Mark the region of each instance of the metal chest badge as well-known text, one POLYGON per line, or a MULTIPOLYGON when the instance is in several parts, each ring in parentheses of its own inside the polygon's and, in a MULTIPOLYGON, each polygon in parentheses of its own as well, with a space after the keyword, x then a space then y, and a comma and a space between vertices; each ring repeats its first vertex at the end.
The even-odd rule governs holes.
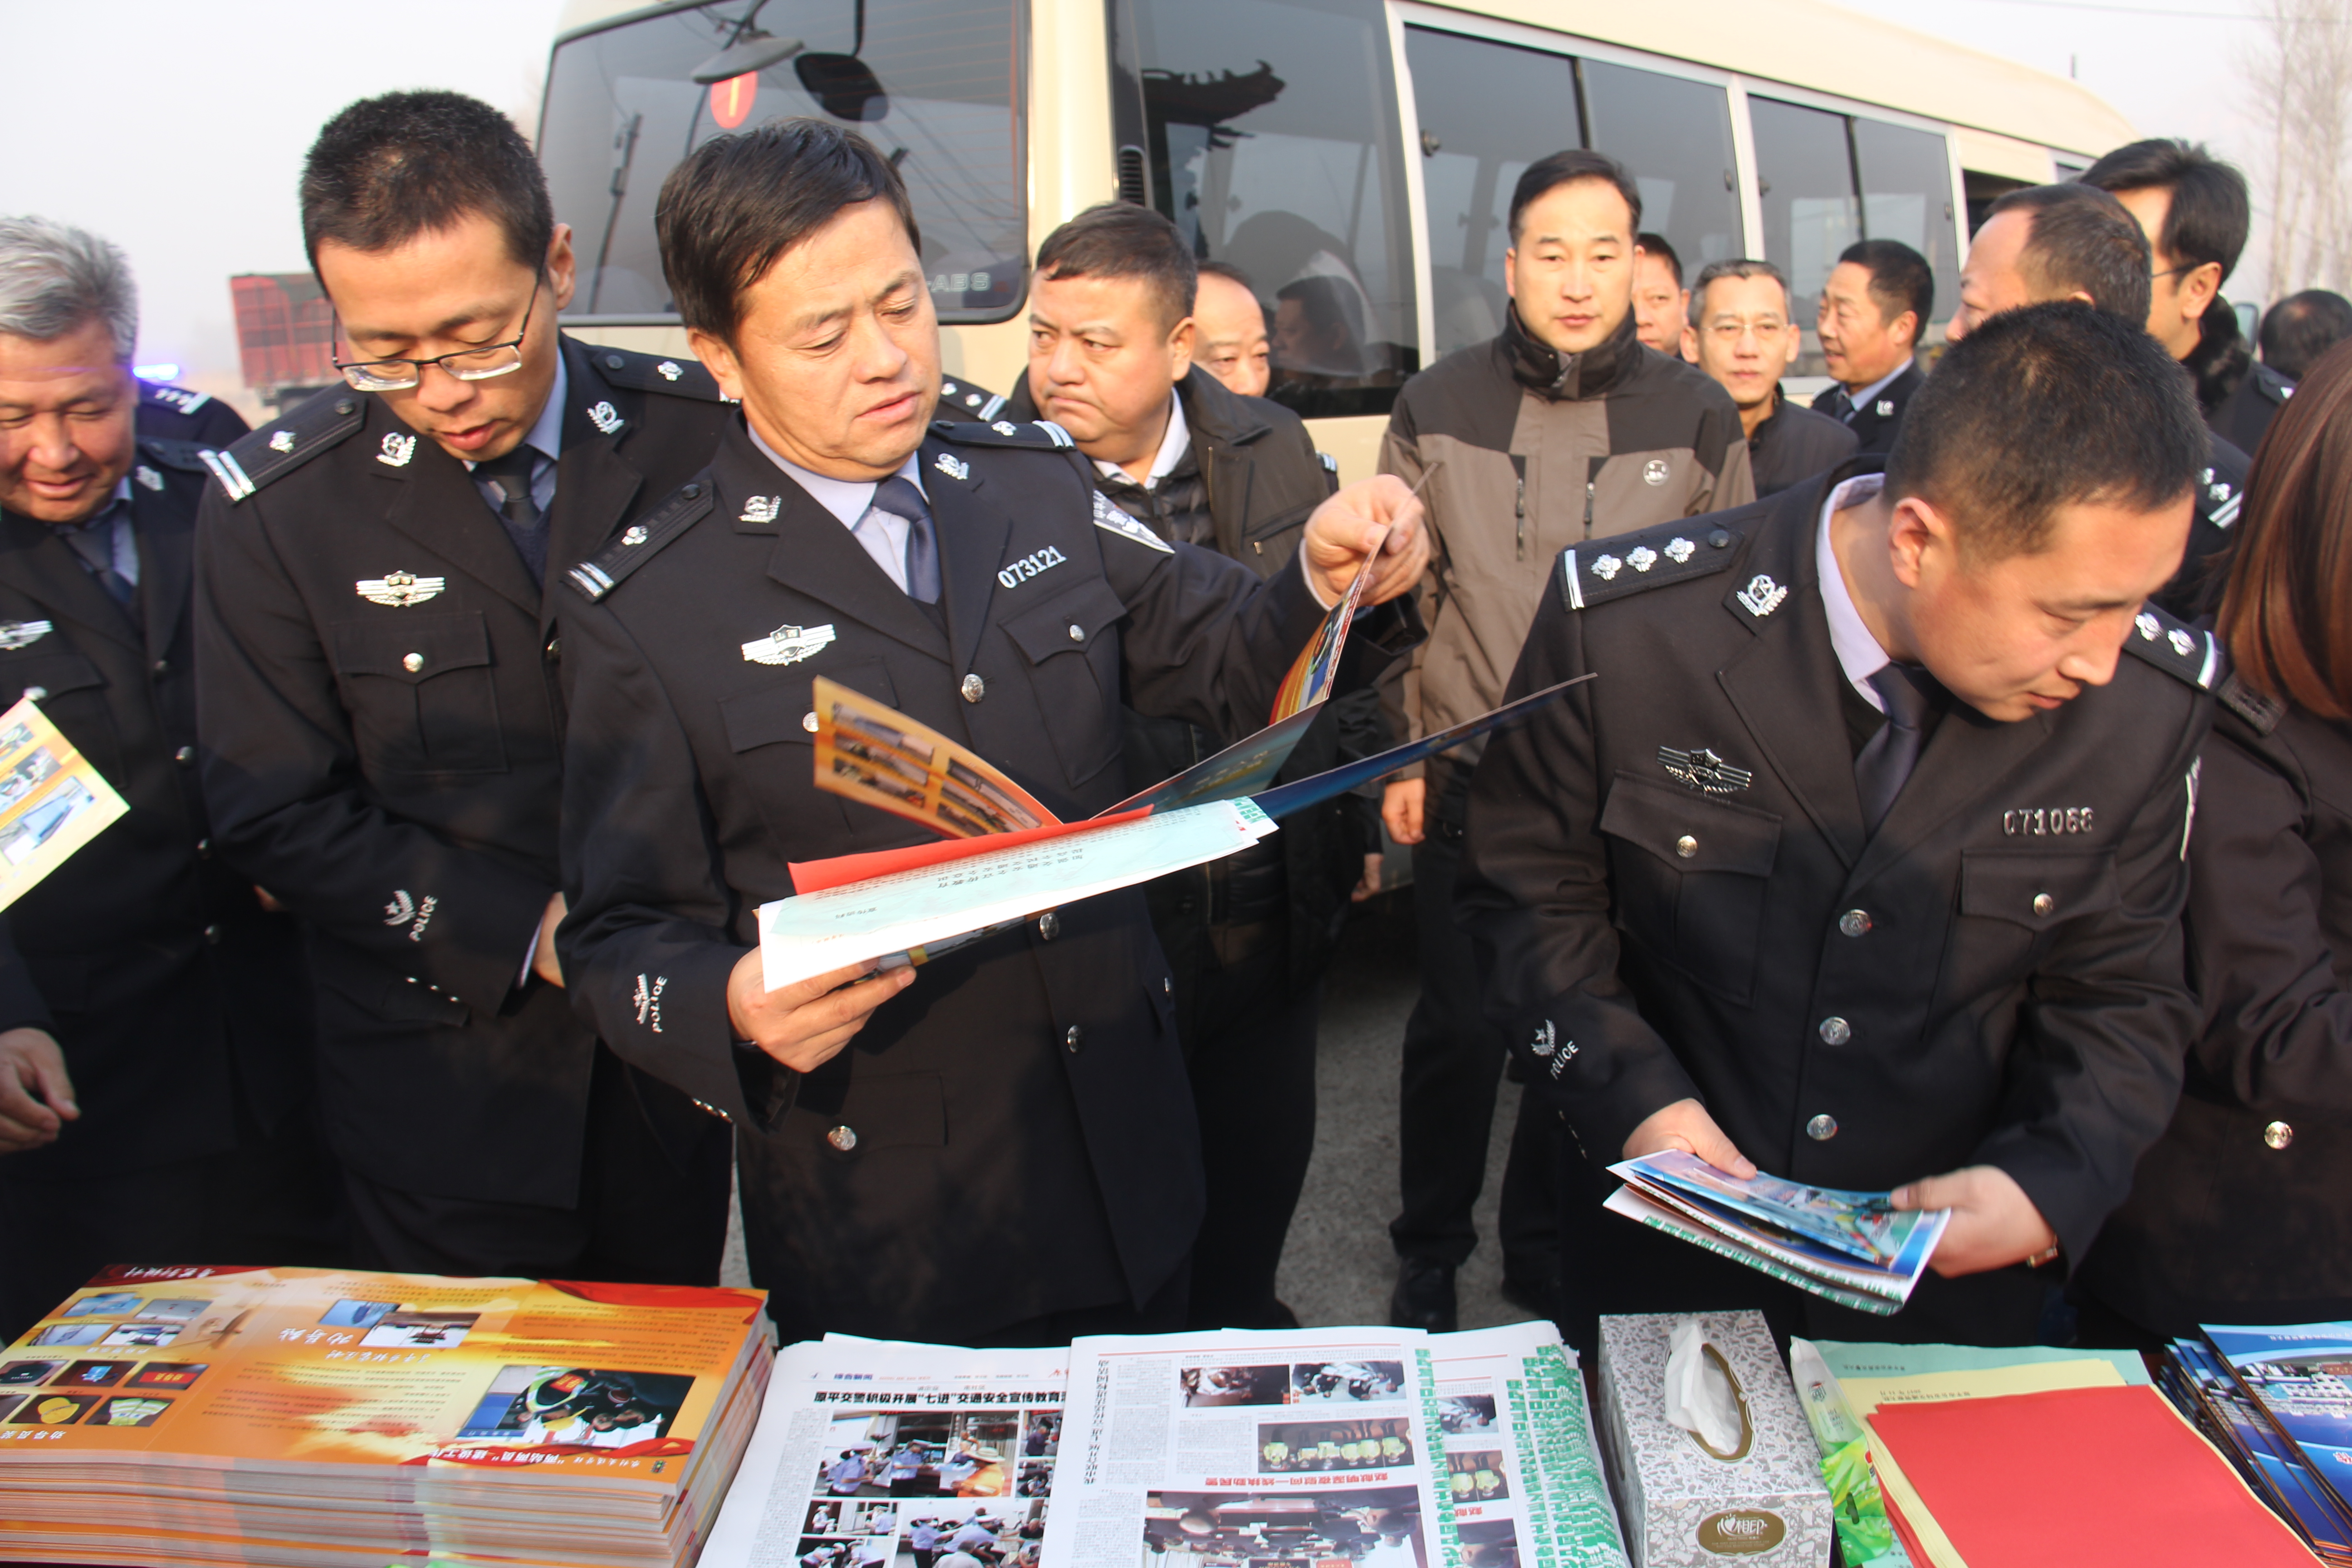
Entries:
POLYGON ((1737 594, 1738 602, 1752 616, 1759 618, 1769 616, 1786 600, 1789 588, 1775 584, 1769 575, 1759 574, 1753 577, 1748 585, 1737 594))
POLYGON ((51 622, 45 620, 28 621, 0 621, 0 651, 15 651, 29 646, 49 634, 54 629, 51 622))
POLYGON ((1753 772, 1732 765, 1710 748, 1685 751, 1661 745, 1657 752, 1658 761, 1668 775, 1694 791, 1710 795, 1726 795, 1748 788, 1753 783, 1753 772))
POLYGON ((394 571, 381 578, 358 580, 354 584, 357 595, 372 603, 390 607, 405 608, 429 601, 444 591, 446 580, 441 576, 421 576, 404 571, 394 571))
POLYGON ((743 658, 748 661, 772 666, 789 665, 808 658, 835 639, 835 629, 832 623, 807 628, 790 625, 781 626, 765 637, 740 645, 743 658))
POLYGON ((625 421, 610 401, 599 401, 585 411, 588 418, 601 433, 609 436, 620 429, 625 421))
POLYGON ((416 446, 416 437, 392 431, 383 437, 377 460, 388 466, 398 468, 406 466, 412 460, 416 446))

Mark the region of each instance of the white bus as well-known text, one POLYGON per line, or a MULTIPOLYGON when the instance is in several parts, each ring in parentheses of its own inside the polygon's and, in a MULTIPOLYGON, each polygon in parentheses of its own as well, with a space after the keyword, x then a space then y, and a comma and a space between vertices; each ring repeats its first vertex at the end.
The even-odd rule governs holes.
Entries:
POLYGON ((1560 147, 1591 146, 1622 160, 1640 180, 1646 227, 1667 237, 1690 270, 1712 258, 1760 255, 1786 269, 1801 303, 1816 296, 1840 250, 1861 237, 1902 239, 1932 261, 1938 318, 1949 316, 1969 218, 2005 189, 2064 177, 2136 133, 2123 117, 2076 84, 1811 0, 1662 0, 1608 6, 1559 0, 1486 0, 1473 10, 1395 0, 570 0, 550 61, 539 141, 559 220, 572 226, 583 273, 566 326, 588 338, 677 354, 686 346, 660 275, 652 216, 662 178, 708 137, 781 115, 825 114, 858 125, 898 163, 917 214, 950 376, 1009 394, 1024 372, 1027 261, 1046 232, 1084 207, 1114 195, 1155 206, 1176 222, 1202 257, 1241 268, 1277 325, 1276 396, 1303 415, 1349 479, 1369 473, 1395 388, 1418 367, 1500 329, 1505 209, 1519 170, 1560 147))

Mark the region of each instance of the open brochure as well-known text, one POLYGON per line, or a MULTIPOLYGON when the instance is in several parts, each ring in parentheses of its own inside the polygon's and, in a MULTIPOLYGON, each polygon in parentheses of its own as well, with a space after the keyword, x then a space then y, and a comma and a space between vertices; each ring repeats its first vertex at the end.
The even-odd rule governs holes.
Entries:
POLYGON ((8 907, 127 811, 126 805, 94 766, 49 721, 29 696, 0 713, 0 910, 8 907))

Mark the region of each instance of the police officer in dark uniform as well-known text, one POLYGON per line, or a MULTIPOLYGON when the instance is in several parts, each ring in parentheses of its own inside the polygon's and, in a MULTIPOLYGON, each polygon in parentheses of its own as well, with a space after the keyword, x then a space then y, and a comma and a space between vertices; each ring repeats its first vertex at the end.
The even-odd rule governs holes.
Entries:
POLYGON ((1900 241, 1873 237, 1847 247, 1824 286, 1816 327, 1831 374, 1841 382, 1815 397, 1811 410, 1840 421, 1855 434, 1863 456, 1883 456, 1891 451, 1907 405, 1927 379, 1915 353, 1933 312, 1934 276, 1924 256, 1900 241))
POLYGON ((250 426, 237 410, 205 393, 174 385, 140 382, 136 427, 142 437, 189 442, 216 449, 224 447, 247 433, 250 426))
POLYGON ((891 165, 853 131, 802 119, 708 142, 673 171, 657 208, 666 274, 698 352, 745 409, 708 470, 572 574, 583 597, 567 615, 566 883, 573 904, 561 942, 578 1003, 614 1047, 734 1120, 751 1266, 787 1340, 842 1328, 886 1336, 1037 1343, 1115 1326, 1181 1326, 1187 1255, 1203 1203, 1197 1140, 1164 968, 1138 890, 1078 902, 908 969, 870 976, 863 965, 767 992, 756 944, 756 909, 792 891, 788 864, 929 840, 900 819, 819 792, 814 781, 812 676, 835 679, 974 748, 1068 821, 1122 798, 1120 699, 1232 735, 1261 727, 1281 677, 1377 536, 1373 516, 1395 521, 1349 658, 1366 675, 1413 633, 1400 595, 1424 558, 1416 502, 1392 479, 1341 493, 1308 521, 1297 566, 1265 582, 1238 563, 1161 538, 1102 499, 1059 426, 1003 421, 929 426, 939 342, 905 189, 891 165))
POLYGON ((727 415, 712 381, 694 362, 592 347, 559 334, 555 319, 573 283, 568 229, 553 225, 540 169, 504 115, 457 94, 423 91, 361 101, 335 117, 311 150, 301 186, 306 242, 350 343, 349 388, 325 393, 217 455, 201 535, 198 601, 205 773, 223 853, 312 926, 325 1124, 346 1173, 361 1256, 370 1266, 415 1271, 715 1282, 727 1218, 727 1128, 604 1049, 569 1008, 555 958, 562 720, 558 605, 546 566, 590 552, 705 462, 727 415))
MULTIPOLYGON (((109 1263, 337 1262, 336 1184, 316 1129, 310 993, 298 928, 215 854, 197 773, 194 637, 189 605, 194 517, 206 479, 198 447, 138 432, 148 413, 128 364, 137 329, 131 278, 119 250, 90 235, 40 220, 0 221, 0 708, 27 697, 126 802, 129 811, 16 900, 0 929, 0 1337, 14 1337, 109 1263)), ((15 805, 37 794, 47 774, 19 743, 0 755, 0 797, 15 805)))
POLYGON ((1747 508, 1563 554, 1513 679, 1514 695, 1591 670, 1600 678, 1489 745, 1475 780, 1461 900, 1489 982, 1490 1013, 1577 1134, 1592 1203, 1571 1212, 1588 1311, 1763 1308, 1780 1331, 2000 1344, 2035 1342, 2048 1279, 2026 1265, 2082 1257, 2171 1111, 2194 1012, 2180 968, 2183 850, 2220 655, 2211 640, 2141 603, 2173 573, 2186 538, 2201 426, 2190 389, 2142 327, 2070 302, 2003 312, 1950 349, 1916 401, 1885 477, 1840 471, 1747 508), (1754 1165, 1808 1184, 1896 1192, 1897 1205, 1957 1211, 1908 1306, 1886 1319, 1838 1307, 1599 1209, 1610 1162, 1676 1147, 1743 1175, 1754 1165))

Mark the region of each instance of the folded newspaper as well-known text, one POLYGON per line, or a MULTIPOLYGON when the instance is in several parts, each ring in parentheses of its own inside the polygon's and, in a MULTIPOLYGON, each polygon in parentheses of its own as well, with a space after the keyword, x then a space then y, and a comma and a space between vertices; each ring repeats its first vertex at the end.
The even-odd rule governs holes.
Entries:
POLYGON ((1621 1163, 1609 1169, 1627 1183, 1604 1205, 1610 1211, 1667 1232, 1789 1283, 1864 1311, 1891 1315, 1906 1303, 1949 1221, 1951 1212, 1895 1210, 1888 1194, 1812 1186, 1761 1173, 1745 1180, 1724 1173, 1686 1152, 1666 1152, 1621 1163))
POLYGON ((1090 1338, 1047 1351, 975 1351, 832 1336, 780 1352, 757 1430, 701 1562, 702 1568, 808 1563, 823 1568, 950 1562, 956 1552, 1000 1568, 1099 1568, 1104 1563, 1359 1564, 1378 1568, 1549 1563, 1570 1568, 1626 1568, 1624 1552, 1574 1361, 1547 1323, 1446 1335, 1383 1328, 1090 1338))

